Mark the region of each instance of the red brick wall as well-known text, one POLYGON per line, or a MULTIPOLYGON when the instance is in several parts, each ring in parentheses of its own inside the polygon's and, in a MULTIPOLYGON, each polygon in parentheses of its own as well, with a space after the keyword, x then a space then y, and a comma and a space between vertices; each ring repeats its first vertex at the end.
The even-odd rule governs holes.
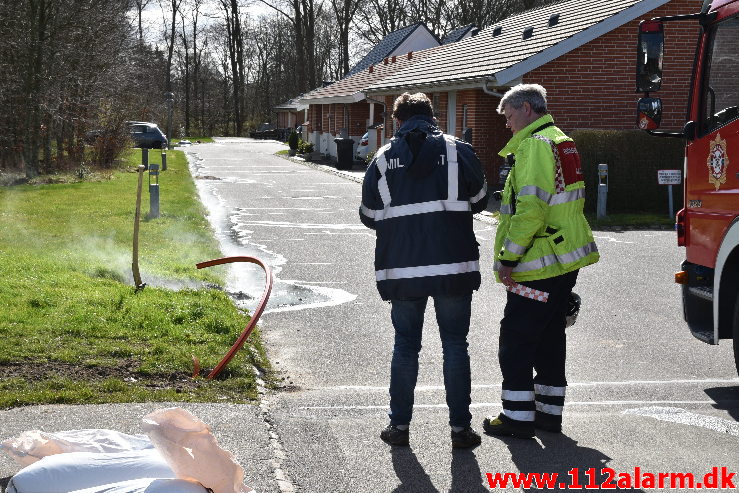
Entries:
MULTIPOLYGON (((539 83, 547 89, 549 108, 558 126, 567 131, 575 129, 636 129, 636 100, 641 96, 635 92, 635 64, 638 27, 640 20, 659 16, 692 13, 699 11, 703 2, 699 0, 673 0, 666 5, 620 27, 568 53, 525 75, 523 79, 524 83, 539 83)), ((665 43, 662 90, 652 94, 663 99, 663 108, 662 128, 666 130, 680 130, 684 124, 698 28, 695 21, 665 22, 665 43)))
POLYGON ((465 129, 464 112, 464 106, 467 105, 467 126, 472 129, 472 145, 483 166, 488 182, 494 189, 497 184, 499 167, 504 161, 497 154, 500 150, 511 137, 510 131, 505 128, 505 119, 495 111, 498 105, 499 99, 489 95, 480 90, 470 90, 457 91, 456 112, 456 137, 461 139, 465 129))
MULTIPOLYGON (((348 129, 349 135, 361 136, 366 132, 367 122, 369 118, 369 111, 370 105, 366 102, 357 102, 349 105, 349 125, 348 129)), ((375 118, 377 118, 378 107, 375 107, 375 118)))

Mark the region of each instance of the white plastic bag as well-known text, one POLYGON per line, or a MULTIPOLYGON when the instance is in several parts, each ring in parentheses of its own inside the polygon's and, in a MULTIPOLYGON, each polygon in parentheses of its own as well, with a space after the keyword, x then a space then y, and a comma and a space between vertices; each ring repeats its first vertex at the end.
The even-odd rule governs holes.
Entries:
POLYGON ((179 479, 156 479, 148 478, 128 481, 89 488, 82 490, 77 490, 69 493, 207 493, 207 490, 200 484, 185 480, 179 479))
POLYGON ((87 429, 85 430, 72 430, 53 433, 49 433, 37 430, 26 431, 17 437, 8 439, 1 443, 0 447, 22 467, 27 466, 46 456, 69 452, 92 452, 111 453, 138 450, 151 449, 153 445, 146 435, 130 435, 111 430, 99 429, 87 429))
POLYGON ((182 408, 169 408, 156 411, 144 417, 143 426, 152 442, 175 473, 177 478, 194 480, 217 493, 246 493, 254 491, 243 484, 244 472, 240 465, 235 461, 232 454, 219 447, 209 427, 203 422, 182 408))
POLYGON ((44 458, 24 468, 11 478, 7 488, 7 493, 62 493, 134 479, 149 478, 174 478, 175 474, 155 449, 114 453, 74 452, 55 454, 44 458))

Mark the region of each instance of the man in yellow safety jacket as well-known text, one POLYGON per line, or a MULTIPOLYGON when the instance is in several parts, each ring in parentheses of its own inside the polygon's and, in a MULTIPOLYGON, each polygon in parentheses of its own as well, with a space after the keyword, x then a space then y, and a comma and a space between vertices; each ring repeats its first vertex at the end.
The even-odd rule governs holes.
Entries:
POLYGON ((495 277, 505 285, 508 292, 499 338, 499 361, 502 373, 502 414, 485 418, 483 426, 487 433, 500 436, 533 437, 537 428, 560 433, 565 392, 566 319, 570 297, 580 268, 598 261, 599 255, 588 223, 583 213, 584 184, 579 155, 573 141, 557 128, 547 110, 545 88, 536 84, 520 84, 509 90, 501 100, 497 111, 504 116, 514 135, 500 153, 502 157, 511 153, 516 157, 501 196, 500 219, 495 242, 495 277))

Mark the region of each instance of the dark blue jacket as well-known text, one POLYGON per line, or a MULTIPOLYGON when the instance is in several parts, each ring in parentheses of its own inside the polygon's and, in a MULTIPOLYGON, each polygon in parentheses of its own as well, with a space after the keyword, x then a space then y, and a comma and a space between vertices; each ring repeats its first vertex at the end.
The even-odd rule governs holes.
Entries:
POLYGON ((473 214, 482 211, 487 205, 487 188, 481 165, 470 145, 442 133, 430 118, 415 115, 407 120, 389 143, 378 150, 365 175, 360 210, 361 222, 376 231, 375 267, 378 290, 383 300, 412 298, 426 296, 466 294, 479 288, 480 281, 478 244, 473 231, 473 214))

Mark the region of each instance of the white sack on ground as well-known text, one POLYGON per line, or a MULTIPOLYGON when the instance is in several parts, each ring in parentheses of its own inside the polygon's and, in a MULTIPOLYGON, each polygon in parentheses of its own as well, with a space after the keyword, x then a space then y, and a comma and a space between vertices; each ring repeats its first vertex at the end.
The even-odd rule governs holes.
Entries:
POLYGON ((174 472, 155 449, 114 453, 74 452, 65 453, 48 456, 26 467, 12 477, 7 488, 7 493, 67 493, 72 491, 134 479, 149 478, 175 478, 174 472))
POLYGON ((110 484, 81 490, 77 490, 69 493, 207 493, 207 491, 202 485, 187 480, 177 479, 155 479, 147 478, 110 484))
POLYGON ((231 454, 218 446, 209 426, 182 408, 170 408, 156 411, 143 418, 143 426, 156 448, 174 471, 178 479, 190 479, 200 482, 203 486, 212 489, 214 493, 245 493, 254 491, 243 484, 244 471, 231 454))
POLYGON ((49 433, 37 430, 26 431, 17 437, 8 439, 1 443, 0 447, 22 467, 27 466, 46 456, 62 453, 73 452, 91 452, 112 453, 154 448, 153 445, 146 435, 130 435, 111 430, 101 429, 86 429, 84 430, 71 430, 53 433, 49 433))

